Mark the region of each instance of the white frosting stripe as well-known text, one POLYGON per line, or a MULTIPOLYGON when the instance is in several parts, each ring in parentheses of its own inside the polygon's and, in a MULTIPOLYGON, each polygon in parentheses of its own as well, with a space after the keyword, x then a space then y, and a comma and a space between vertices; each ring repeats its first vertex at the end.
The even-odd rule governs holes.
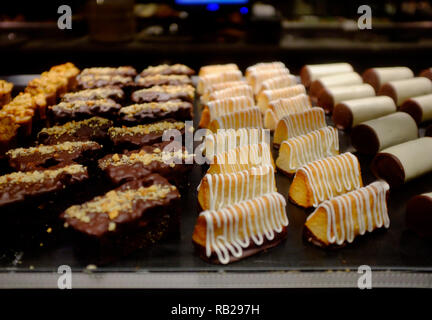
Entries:
POLYGON ((308 110, 300 113, 292 114, 286 116, 281 119, 277 127, 276 132, 281 125, 287 131, 287 136, 283 140, 305 134, 310 132, 321 128, 326 127, 325 114, 323 109, 319 108, 312 108, 308 110))
POLYGON ((270 107, 275 113, 277 120, 279 120, 285 116, 291 114, 298 113, 306 111, 312 107, 309 97, 305 94, 300 94, 290 98, 284 98, 273 101, 270 103, 270 107))
POLYGON ((261 86, 261 90, 273 90, 292 86, 297 84, 297 80, 295 76, 290 74, 286 74, 278 77, 268 79, 262 82, 261 86))
POLYGON ((210 114, 210 119, 212 120, 220 116, 233 112, 240 111, 244 109, 254 107, 254 102, 252 98, 244 96, 234 97, 211 101, 207 104, 210 114))
POLYGON ((262 245, 266 238, 269 242, 288 225, 288 219, 285 210, 286 202, 284 197, 278 193, 269 193, 260 197, 238 203, 217 211, 211 210, 200 213, 200 216, 204 217, 206 222, 206 254, 209 258, 214 252, 220 263, 225 264, 230 263, 230 256, 241 257, 244 249, 248 248, 251 239, 256 246, 262 245))
POLYGON ((261 113, 259 108, 249 108, 245 110, 234 112, 217 117, 214 121, 218 122, 218 129, 226 129, 231 128, 235 129, 244 128, 263 128, 263 121, 261 113))
POLYGON ((212 100, 217 100, 230 98, 243 96, 248 97, 252 99, 253 97, 253 93, 252 89, 249 85, 245 83, 246 84, 231 87, 220 90, 215 91, 211 93, 210 92, 209 99, 212 100))

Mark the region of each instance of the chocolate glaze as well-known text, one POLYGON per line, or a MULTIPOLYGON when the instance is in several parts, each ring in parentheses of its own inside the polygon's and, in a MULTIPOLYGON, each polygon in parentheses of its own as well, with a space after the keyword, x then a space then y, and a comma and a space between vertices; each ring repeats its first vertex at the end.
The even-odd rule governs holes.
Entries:
POLYGON ((195 74, 195 70, 188 68, 185 66, 181 69, 174 66, 168 65, 164 68, 165 69, 160 70, 156 73, 149 71, 146 70, 148 69, 144 69, 139 76, 144 77, 158 74, 163 75, 185 75, 190 76, 195 74))
POLYGON ((419 76, 421 77, 425 77, 431 80, 432 82, 432 68, 428 68, 428 69, 423 70, 420 74, 419 76))
POLYGON ((187 84, 192 85, 192 82, 190 78, 179 79, 163 78, 159 78, 155 79, 155 78, 144 77, 140 77, 136 82, 137 86, 143 88, 149 88, 158 85, 185 85, 187 84))
POLYGON ((178 120, 176 121, 191 120, 193 117, 193 106, 190 102, 178 101, 176 109, 165 110, 158 108, 143 110, 132 115, 124 114, 120 113, 120 118, 124 123, 129 124, 140 124, 153 122, 159 120, 168 119, 172 118, 178 120))
POLYGON ((318 94, 318 106, 322 107, 325 111, 328 114, 332 112, 334 105, 334 99, 331 93, 328 88, 323 88, 318 94))
POLYGON ((382 85, 377 94, 379 96, 388 96, 393 99, 396 105, 398 104, 397 93, 393 86, 389 83, 386 83, 382 85))
POLYGON ((306 65, 302 67, 300 71, 300 75, 302 84, 306 87, 309 87, 311 84, 311 76, 309 72, 308 68, 306 65))
MULTIPOLYGON (((94 76, 101 75, 124 76, 127 77, 134 77, 138 74, 135 68, 131 66, 121 66, 119 67, 114 68, 108 72, 99 73, 96 71, 92 70, 92 68, 83 69, 81 73, 81 75, 96 75, 94 76)), ((80 77, 80 75, 77 76, 80 77)))
POLYGON ((371 169, 374 175, 378 178, 384 179, 392 187, 398 186, 403 184, 405 180, 405 172, 403 167, 401 163, 398 158, 393 155, 389 153, 378 153, 373 160, 371 165, 371 169))
POLYGON ((417 125, 421 123, 421 121, 423 114, 421 106, 414 100, 410 98, 403 102, 403 103, 400 108, 400 111, 405 112, 409 114, 413 117, 417 124, 417 125))
MULTIPOLYGON (((102 99, 98 100, 81 101, 79 102, 85 102, 78 108, 56 107, 62 105, 60 104, 55 106, 49 107, 49 111, 56 120, 62 122, 72 119, 81 119, 88 118, 94 116, 99 116, 111 118, 115 118, 121 108, 121 105, 110 99, 102 99)), ((77 103, 75 100, 72 104, 77 103)))
POLYGON ((154 91, 140 92, 139 90, 132 93, 132 101, 136 102, 136 103, 159 102, 163 102, 175 100, 176 101, 184 101, 193 102, 193 99, 185 92, 174 93, 160 92, 154 91))
POLYGON ((371 154, 369 155, 375 154, 379 151, 380 145, 378 137, 375 131, 370 126, 363 124, 359 124, 352 129, 351 136, 351 141, 354 148, 361 153, 366 154, 371 154))
POLYGON ((424 195, 418 195, 413 197, 408 201, 406 213, 406 221, 407 227, 417 233, 421 237, 428 238, 432 238, 432 198, 424 195))
POLYGON ((333 112, 332 118, 336 127, 337 128, 343 130, 349 129, 352 127, 353 121, 353 115, 351 110, 345 103, 341 102, 342 103, 339 103, 334 107, 333 112))
POLYGON ((373 68, 370 68, 365 71, 362 76, 364 82, 370 84, 375 90, 375 92, 378 92, 381 86, 378 74, 376 72, 373 68))
POLYGON ((432 125, 431 125, 427 127, 425 131, 425 136, 429 136, 432 137, 432 125))
MULTIPOLYGON (((230 254, 230 263, 238 261, 258 253, 274 247, 281 243, 282 241, 286 239, 287 235, 287 227, 283 227, 282 231, 279 233, 275 233, 274 239, 270 240, 263 236, 264 242, 260 245, 256 245, 252 239, 250 239, 250 244, 247 248, 243 249, 243 255, 240 257, 235 257, 230 254)), ((210 263, 216 264, 220 264, 217 256, 215 252, 211 253, 210 257, 207 257, 206 250, 205 246, 201 246, 194 242, 195 250, 201 259, 210 263)))
POLYGON ((79 91, 65 94, 62 98, 62 101, 66 102, 81 101, 93 100, 104 99, 110 99, 118 102, 123 100, 125 96, 124 91, 120 87, 110 86, 103 88, 104 92, 100 93, 96 92, 89 94, 83 94, 85 93, 79 94, 84 91, 79 91))

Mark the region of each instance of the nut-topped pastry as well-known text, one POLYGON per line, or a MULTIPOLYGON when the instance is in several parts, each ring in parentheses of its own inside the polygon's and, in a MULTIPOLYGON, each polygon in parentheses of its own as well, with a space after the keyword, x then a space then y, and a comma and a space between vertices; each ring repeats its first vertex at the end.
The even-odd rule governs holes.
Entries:
POLYGON ((80 71, 73 63, 69 62, 62 64, 51 67, 49 71, 51 73, 56 73, 66 78, 68 83, 68 91, 74 90, 75 89, 77 85, 77 81, 76 79, 80 71))
POLYGON ((192 238, 200 257, 207 261, 214 263, 225 264, 236 261, 277 245, 286 237, 287 233, 288 220, 285 209, 286 202, 283 196, 275 192, 231 205, 219 210, 212 210, 201 212, 197 220, 192 238))
POLYGON ((34 98, 28 93, 23 93, 21 92, 15 97, 7 104, 0 110, 12 118, 14 122, 20 126, 20 133, 24 136, 29 136, 32 131, 33 118, 37 109, 37 105, 34 98))
POLYGON ((110 99, 99 99, 97 100, 78 100, 70 102, 60 102, 59 104, 49 107, 50 112, 51 112, 56 120, 61 121, 65 121, 69 120, 76 119, 88 118, 94 116, 104 116, 110 118, 114 118, 117 114, 120 109, 121 109, 121 105, 110 99))
POLYGON ((133 67, 129 66, 122 66, 118 67, 95 67, 87 68, 83 69, 79 77, 83 76, 92 75, 90 76, 112 75, 128 77, 135 77, 137 74, 136 70, 133 67))
POLYGON ((137 103, 159 102, 163 102, 171 100, 181 100, 191 102, 193 102, 195 94, 195 90, 193 86, 189 85, 163 85, 161 86, 155 86, 148 88, 138 90, 132 93, 132 100, 137 103))
POLYGON ((104 87, 119 87, 121 88, 134 86, 134 81, 133 77, 113 74, 85 74, 82 73, 77 77, 79 89, 90 89, 104 87))
POLYGON ((161 64, 163 65, 154 66, 150 66, 143 70, 140 74, 140 76, 145 77, 151 75, 155 75, 159 74, 164 75, 185 75, 190 76, 195 74, 195 71, 187 66, 183 64, 175 64, 171 65, 165 64, 161 64))
POLYGON ((84 101, 104 99, 110 99, 116 101, 120 101, 124 99, 124 92, 121 88, 115 87, 104 87, 100 88, 88 89, 67 93, 62 97, 62 101, 65 102, 84 101))
POLYGON ((148 88, 155 86, 169 85, 173 86, 188 85, 192 85, 192 81, 191 80, 188 76, 184 75, 162 75, 158 74, 156 75, 152 75, 138 78, 136 82, 139 87, 148 88))
POLYGON ((307 241, 324 248, 330 247, 337 248, 353 242, 355 237, 363 235, 367 232, 371 232, 379 228, 389 228, 390 222, 387 207, 387 194, 389 190, 389 185, 383 181, 377 181, 367 186, 333 198, 322 203, 315 210, 307 219, 305 224, 304 235, 307 241))
POLYGON ((11 101, 11 97, 13 86, 13 84, 4 80, 0 80, 0 108, 11 101))
POLYGON ((172 118, 178 120, 189 120, 193 118, 193 106, 191 103, 183 101, 169 101, 165 102, 155 102, 139 104, 135 104, 124 107, 120 110, 119 115, 120 119, 127 123, 137 123, 148 122, 172 118))

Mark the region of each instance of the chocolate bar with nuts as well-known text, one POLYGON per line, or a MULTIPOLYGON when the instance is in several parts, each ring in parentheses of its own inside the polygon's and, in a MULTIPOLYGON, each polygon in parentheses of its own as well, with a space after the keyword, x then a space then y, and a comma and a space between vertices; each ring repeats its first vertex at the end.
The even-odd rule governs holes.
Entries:
POLYGON ((62 99, 63 102, 86 101, 90 100, 107 99, 111 99, 118 102, 124 99, 124 92, 121 88, 117 87, 103 87, 101 88, 87 89, 69 93, 65 94, 62 99))
POLYGON ((187 66, 182 64, 175 64, 171 65, 163 64, 162 65, 154 66, 150 66, 142 71, 140 75, 142 77, 144 77, 154 75, 183 75, 190 76, 195 74, 195 71, 187 66))
POLYGON ((159 75, 154 75, 143 77, 139 77, 139 79, 137 79, 136 83, 138 87, 149 88, 154 86, 169 85, 176 85, 174 86, 183 85, 192 85, 192 81, 188 76, 182 75, 163 75, 157 74, 159 75))
POLYGON ((191 102, 193 102, 194 98, 195 89, 190 85, 181 85, 177 86, 169 85, 163 85, 161 86, 155 86, 148 88, 138 90, 132 93, 132 101, 138 103, 159 102, 163 102, 173 100, 181 100, 191 102))
POLYGON ((167 102, 155 102, 139 104, 135 104, 124 107, 119 111, 119 118, 126 123, 147 123, 160 120, 172 118, 178 121, 189 120, 193 118, 193 106, 191 103, 182 101, 169 101, 167 102))
POLYGON ((116 117, 117 113, 121 109, 121 105, 110 99, 99 99, 97 100, 93 100, 81 101, 79 100, 71 102, 62 102, 56 105, 49 107, 49 109, 53 116, 55 120, 62 122, 72 119, 79 119, 86 118, 94 116, 102 116, 110 118, 116 117))

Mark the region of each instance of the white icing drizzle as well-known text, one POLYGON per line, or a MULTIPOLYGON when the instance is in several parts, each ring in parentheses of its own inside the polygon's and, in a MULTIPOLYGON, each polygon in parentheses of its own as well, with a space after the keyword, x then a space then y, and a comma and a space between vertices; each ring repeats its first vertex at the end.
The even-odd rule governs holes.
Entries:
POLYGON ((261 113, 259 108, 248 108, 250 109, 234 112, 217 117, 214 121, 218 122, 218 129, 226 129, 231 128, 235 129, 244 128, 263 128, 263 121, 261 113))
POLYGON ((258 144, 246 145, 238 148, 232 149, 227 152, 223 152, 216 155, 213 159, 213 164, 218 165, 222 173, 236 172, 248 169, 256 166, 265 165, 269 165, 273 166, 272 156, 271 154, 269 145, 264 143, 260 143, 258 144))
POLYGON ((211 93, 210 92, 209 99, 212 100, 217 100, 230 98, 235 97, 239 97, 243 96, 248 97, 252 99, 253 97, 253 93, 252 89, 249 85, 245 83, 245 84, 235 86, 215 91, 211 93))
POLYGON ((210 114, 210 119, 214 119, 225 114, 233 112, 240 111, 244 109, 254 107, 254 102, 251 97, 243 96, 238 97, 234 97, 217 100, 211 101, 207 104, 210 114))
POLYGON ((312 192, 313 206, 316 207, 319 203, 338 195, 361 187, 361 174, 359 168, 359 163, 357 157, 348 152, 337 156, 330 157, 312 162, 300 168, 297 172, 297 175, 300 171, 304 173, 308 182, 312 192), (333 190, 333 186, 335 187, 335 191, 333 190))
POLYGON ((254 65, 250 66, 246 69, 246 74, 249 74, 254 72, 266 70, 281 69, 286 69, 286 67, 284 63, 279 61, 274 61, 276 62, 264 62, 258 63, 254 65))
MULTIPOLYGON (((276 192, 274 171, 273 167, 267 165, 265 166, 260 166, 245 170, 233 173, 217 174, 206 174, 203 179, 207 180, 208 186, 209 202, 209 210, 218 210, 230 204, 254 198, 270 192, 276 192)), ((201 183, 198 189, 199 191, 201 187, 201 183)))
POLYGON ((389 189, 389 185, 383 181, 376 181, 368 186, 331 199, 322 203, 306 220, 310 220, 321 207, 326 211, 327 217, 327 238, 330 243, 336 243, 340 245, 346 241, 352 243, 355 237, 355 223, 353 215, 354 205, 357 213, 357 222, 359 230, 359 235, 364 235, 366 231, 370 232, 377 228, 383 227, 388 228, 390 224, 387 208, 386 198, 386 194, 389 189), (340 235, 338 232, 337 224, 337 213, 339 218, 340 235))
POLYGON ((252 86, 255 93, 258 93, 261 88, 262 82, 263 82, 268 79, 285 75, 289 74, 289 70, 285 68, 278 68, 274 69, 260 70, 253 71, 248 75, 247 80, 252 86))
POLYGON ((297 84, 297 80, 295 76, 290 74, 286 74, 278 77, 268 79, 262 82, 261 86, 261 90, 271 90, 278 89, 286 87, 289 87, 297 84))
POLYGON ((338 131, 333 127, 328 126, 311 132, 307 134, 291 138, 282 142, 280 152, 284 152, 285 149, 290 151, 288 159, 289 159, 288 165, 289 169, 295 171, 300 167, 313 161, 337 155, 338 154, 339 146, 338 131), (285 145, 289 148, 287 149, 283 146, 285 145))
POLYGON ((271 101, 283 98, 288 98, 301 94, 306 94, 306 90, 304 86, 300 84, 272 90, 266 90, 262 91, 262 94, 266 97, 268 101, 271 101))
POLYGON ((242 128, 238 129, 220 129, 215 133, 210 134, 205 136, 205 153, 207 157, 211 159, 213 155, 223 152, 226 152, 232 149, 252 144, 263 143, 270 144, 270 133, 267 129, 249 128, 242 128))
POLYGON ((297 136, 302 135, 321 128, 326 127, 325 114, 323 108, 312 108, 308 110, 300 113, 291 114, 286 116, 281 119, 277 127, 281 125, 285 126, 287 133, 286 139, 297 136))
POLYGON ((263 244, 266 238, 269 242, 274 239, 277 233, 282 232, 284 227, 288 226, 288 220, 285 209, 286 203, 285 198, 277 192, 269 193, 260 197, 238 203, 217 211, 211 210, 200 213, 200 216, 204 217, 206 222, 206 253, 207 257, 211 256, 214 251, 220 263, 225 264, 230 263, 230 256, 238 258, 242 257, 244 249, 249 247, 252 240, 255 245, 259 246, 263 244))
POLYGON ((202 88, 203 92, 205 91, 207 87, 218 83, 241 80, 242 76, 242 75, 241 71, 237 70, 232 70, 228 71, 223 71, 222 73, 218 73, 205 75, 199 78, 199 81, 198 86, 202 88))
POLYGON ((246 82, 242 80, 237 80, 239 81, 233 81, 218 83, 208 86, 205 91, 204 94, 208 94, 207 95, 213 92, 221 90, 228 88, 240 86, 244 85, 248 85, 247 84, 246 82))
POLYGON ((284 98, 273 101, 270 104, 270 108, 272 108, 275 113, 277 119, 279 120, 285 116, 290 114, 303 112, 309 110, 307 109, 313 108, 309 98, 306 94, 300 94, 289 98, 284 98))

